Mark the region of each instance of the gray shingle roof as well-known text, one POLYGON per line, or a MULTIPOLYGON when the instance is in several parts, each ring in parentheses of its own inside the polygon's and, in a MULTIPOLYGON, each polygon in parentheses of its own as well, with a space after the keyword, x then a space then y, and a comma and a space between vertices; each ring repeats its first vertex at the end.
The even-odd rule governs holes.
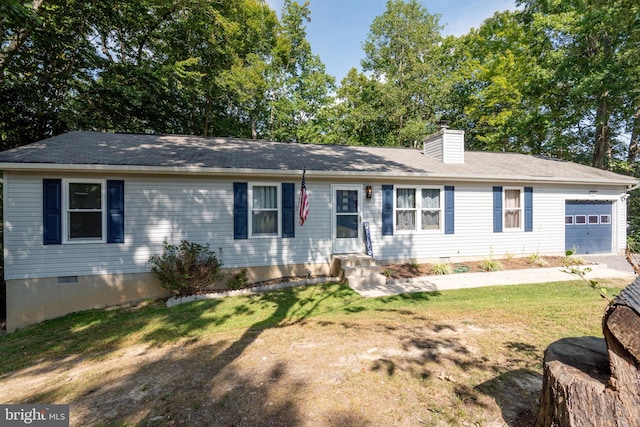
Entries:
POLYGON ((175 135, 154 135, 122 134, 75 131, 0 153, 0 169, 19 169, 29 165, 50 165, 57 170, 61 165, 94 166, 116 171, 150 168, 157 169, 168 168, 172 170, 193 169, 199 171, 243 169, 246 173, 265 171, 297 172, 306 169, 308 173, 329 174, 359 174, 387 176, 391 175, 459 179, 489 180, 506 179, 519 180, 632 185, 638 183, 635 178, 621 175, 578 164, 545 157, 511 153, 465 152, 465 164, 447 164, 423 155, 421 150, 389 147, 321 145, 175 135))

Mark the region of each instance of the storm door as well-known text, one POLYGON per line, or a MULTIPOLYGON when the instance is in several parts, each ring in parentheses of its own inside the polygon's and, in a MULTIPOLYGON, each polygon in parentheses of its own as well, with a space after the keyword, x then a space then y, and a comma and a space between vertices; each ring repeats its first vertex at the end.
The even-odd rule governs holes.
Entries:
POLYGON ((332 185, 333 207, 333 222, 332 226, 333 248, 333 253, 362 253, 364 248, 362 237, 361 222, 362 186, 344 185, 332 185))

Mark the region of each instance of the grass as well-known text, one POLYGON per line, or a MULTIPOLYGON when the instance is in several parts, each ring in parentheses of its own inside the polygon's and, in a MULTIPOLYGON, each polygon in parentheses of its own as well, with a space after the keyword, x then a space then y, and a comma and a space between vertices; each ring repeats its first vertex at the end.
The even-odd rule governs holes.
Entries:
MULTIPOLYGON (((79 312, 45 322, 0 337, 0 373, 13 371, 43 360, 54 359, 76 354, 98 357, 103 353, 125 348, 136 343, 148 343, 156 346, 205 338, 224 332, 249 328, 260 329, 293 324, 311 318, 320 318, 327 322, 346 317, 379 319, 396 310, 409 310, 419 314, 428 312, 430 317, 442 319, 464 313, 469 317, 495 316, 505 322, 523 322, 546 337, 545 342, 566 334, 584 333, 599 334, 598 328, 586 330, 580 326, 583 318, 593 315, 594 307, 602 305, 595 291, 579 281, 555 283, 482 288, 412 294, 370 299, 363 299, 344 284, 332 284, 292 288, 254 296, 232 297, 226 299, 199 301, 168 308, 160 301, 149 301, 138 306, 79 312)), ((616 295, 616 288, 608 289, 609 295, 616 295)))
MULTIPOLYGON (((542 353, 551 342, 566 336, 601 335, 601 319, 606 302, 583 281, 479 288, 364 299, 340 283, 286 289, 258 295, 194 302, 169 308, 154 300, 132 307, 85 311, 45 322, 0 337, 0 401, 7 403, 70 403, 73 425, 250 425, 305 425, 504 425, 526 425, 535 413, 541 385, 542 353)), ((602 282, 613 296, 625 283, 602 282)))

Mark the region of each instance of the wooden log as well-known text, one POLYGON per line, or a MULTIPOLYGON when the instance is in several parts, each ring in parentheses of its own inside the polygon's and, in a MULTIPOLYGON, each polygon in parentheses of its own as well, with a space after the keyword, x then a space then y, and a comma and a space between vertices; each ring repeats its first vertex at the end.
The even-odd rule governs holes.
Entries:
POLYGON ((598 426, 616 426, 610 421, 604 419, 594 420, 595 414, 602 414, 608 411, 609 404, 605 398, 607 385, 610 373, 609 369, 607 349, 604 339, 593 337, 564 338, 553 343, 545 350, 543 380, 543 394, 535 423, 537 427, 565 426, 569 427, 598 426))
POLYGON ((543 394, 535 425, 539 427, 582 427, 586 426, 601 427, 619 427, 640 426, 640 373, 639 369, 640 343, 640 317, 632 308, 622 305, 614 305, 607 310, 603 320, 604 339, 592 337, 568 338, 554 342, 545 350, 543 381, 543 394))
POLYGON ((607 345, 611 375, 609 381, 609 389, 614 393, 619 404, 615 407, 618 411, 615 415, 622 421, 619 425, 640 426, 640 372, 639 368, 640 344, 640 318, 634 310, 627 306, 617 305, 608 309, 605 315, 603 329, 607 345), (624 419, 629 424, 621 424, 624 419))

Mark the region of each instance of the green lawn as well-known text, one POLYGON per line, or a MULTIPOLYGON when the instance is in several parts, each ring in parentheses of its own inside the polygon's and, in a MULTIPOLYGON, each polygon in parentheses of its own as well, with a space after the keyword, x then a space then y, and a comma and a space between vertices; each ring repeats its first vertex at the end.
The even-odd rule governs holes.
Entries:
MULTIPOLYGON (((166 344, 212 337, 220 333, 231 331, 258 330, 297 323, 311 318, 335 322, 344 319, 371 319, 392 322, 398 310, 410 311, 416 315, 428 314, 429 319, 444 319, 461 317, 495 319, 506 324, 526 324, 542 345, 563 336, 584 335, 601 335, 600 317, 606 303, 597 293, 583 282, 569 282, 493 287, 413 294, 379 298, 363 299, 344 284, 331 284, 293 288, 256 295, 195 302, 168 308, 160 301, 151 301, 132 307, 84 311, 48 321, 0 337, 0 374, 28 366, 37 361, 55 359, 78 353, 93 357, 138 343, 147 343, 159 346, 166 344)), ((608 294, 615 295, 624 284, 614 283, 608 294)))

